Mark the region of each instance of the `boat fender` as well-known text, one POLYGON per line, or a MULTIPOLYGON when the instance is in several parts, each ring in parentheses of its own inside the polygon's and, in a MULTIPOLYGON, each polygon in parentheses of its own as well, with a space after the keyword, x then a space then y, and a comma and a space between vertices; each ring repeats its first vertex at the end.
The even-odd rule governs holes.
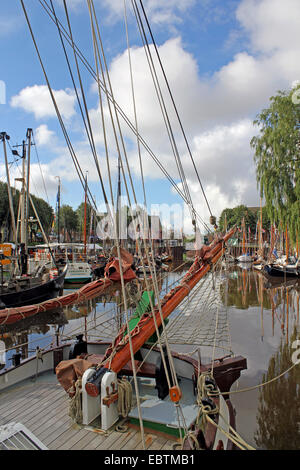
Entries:
POLYGON ((208 377, 208 375, 205 379, 205 387, 208 392, 211 393, 215 394, 218 390, 218 388, 215 379, 212 377, 208 377))
MULTIPOLYGON (((161 357, 159 357, 156 364, 155 377, 156 383, 155 388, 157 389, 158 393, 158 398, 162 400, 164 400, 165 397, 169 395, 169 388, 168 384, 164 365, 161 357)), ((166 349, 164 345, 163 350, 164 356, 167 369, 169 377, 171 376, 170 367, 166 349)))
POLYGON ((11 359, 12 361, 12 363, 14 367, 19 366, 21 361, 21 355, 22 357, 21 353, 15 353, 17 354, 13 354, 11 359))
POLYGON ((87 342, 83 340, 83 334, 81 334, 77 336, 70 348, 69 355, 69 361, 70 359, 74 359, 78 356, 83 353, 87 353, 87 342))
POLYGON ((100 394, 101 390, 101 382, 104 375, 105 374, 109 371, 107 368, 99 368, 90 376, 86 383, 85 388, 86 391, 89 396, 96 397, 100 394))

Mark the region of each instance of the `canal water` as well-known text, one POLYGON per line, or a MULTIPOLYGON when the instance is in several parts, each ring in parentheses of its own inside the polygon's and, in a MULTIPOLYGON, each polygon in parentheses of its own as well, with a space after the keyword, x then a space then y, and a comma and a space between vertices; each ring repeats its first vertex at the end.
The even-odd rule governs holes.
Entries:
MULTIPOLYGON (((236 411, 236 429, 247 442, 258 449, 281 450, 300 449, 300 370, 297 366, 285 373, 293 364, 292 359, 293 353, 297 353, 296 340, 300 339, 299 310, 300 282, 296 280, 284 282, 267 280, 260 272, 234 265, 228 267, 219 274, 222 278, 217 294, 222 305, 226 309, 231 341, 231 347, 235 355, 241 355, 247 359, 247 369, 242 371, 240 379, 233 385, 231 399, 236 411), (262 387, 256 386, 263 383, 268 383, 262 387), (279 376, 278 380, 271 380, 279 376)), ((58 333, 61 339, 68 341, 77 334, 85 334, 89 340, 109 340, 114 337, 125 315, 121 307, 121 287, 109 291, 106 295, 88 301, 82 305, 69 307, 63 310, 37 316, 20 322, 14 325, 0 329, 0 341, 4 342, 7 350, 5 367, 12 366, 12 357, 16 352, 21 353, 23 358, 35 354, 35 347, 47 348, 51 344, 55 344, 58 333)), ((162 296, 186 273, 182 269, 174 272, 164 273, 160 286, 162 296)), ((130 296, 139 296, 138 287, 134 288, 130 296)), ((81 286, 71 286, 75 289, 81 286)), ((71 292, 66 288, 65 293, 71 292)))

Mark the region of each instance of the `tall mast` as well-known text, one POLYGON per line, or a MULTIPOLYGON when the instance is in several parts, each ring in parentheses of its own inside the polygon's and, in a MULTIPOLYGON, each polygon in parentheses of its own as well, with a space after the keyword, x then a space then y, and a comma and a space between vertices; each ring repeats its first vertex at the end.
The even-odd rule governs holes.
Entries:
POLYGON ((286 251, 286 261, 288 260, 289 254, 289 246, 288 231, 288 227, 286 223, 285 237, 286 251))
POLYGON ((22 175, 21 182, 22 182, 21 197, 21 243, 26 243, 26 233, 25 212, 25 197, 26 199, 25 190, 25 171, 26 151, 26 144, 25 140, 23 140, 22 147, 23 148, 22 155, 22 175))
POLYGON ((58 185, 57 202, 57 228, 58 234, 57 239, 59 245, 60 242, 60 192, 61 190, 60 185, 61 185, 60 181, 60 177, 58 176, 55 177, 58 178, 58 185))
POLYGON ((27 252, 28 247, 29 217, 29 210, 30 194, 29 190, 30 182, 30 165, 31 147, 31 143, 32 129, 27 129, 27 134, 26 136, 28 140, 27 164, 27 172, 26 193, 26 207, 25 214, 26 212, 25 223, 25 248, 27 252))
POLYGON ((117 218, 116 216, 117 222, 117 236, 120 243, 120 216, 121 212, 120 208, 121 202, 121 173, 120 156, 118 159, 118 177, 117 196, 117 201, 116 206, 117 218))
POLYGON ((260 215, 259 232, 259 251, 261 256, 263 256, 263 251, 262 234, 262 198, 260 198, 260 215))
POLYGON ((84 212, 84 253, 86 256, 87 240, 87 226, 86 228, 87 222, 87 175, 86 173, 85 184, 85 195, 84 212))
POLYGON ((243 216, 242 226, 243 224, 243 235, 242 250, 242 254, 245 254, 246 250, 245 249, 246 236, 245 229, 245 220, 243 216))
POLYGON ((3 143, 4 152, 7 182, 8 192, 9 204, 13 234, 15 244, 17 244, 16 233, 16 227, 14 211, 13 204, 12 196, 11 192, 10 179, 8 167, 7 155, 6 146, 6 140, 8 140, 11 138, 5 133, 7 132, 3 132, 1 133, 0 134, 0 142, 2 139, 3 143))

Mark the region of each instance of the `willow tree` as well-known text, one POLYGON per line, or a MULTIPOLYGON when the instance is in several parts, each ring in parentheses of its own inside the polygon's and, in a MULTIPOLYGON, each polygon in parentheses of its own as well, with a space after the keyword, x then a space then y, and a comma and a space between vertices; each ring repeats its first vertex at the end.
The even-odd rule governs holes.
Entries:
POLYGON ((300 232, 300 168, 299 164, 300 154, 300 84, 291 91, 279 91, 277 95, 270 98, 270 106, 259 114, 254 122, 259 128, 259 135, 252 138, 251 145, 255 152, 254 159, 256 166, 256 177, 261 197, 265 198, 267 211, 270 219, 278 225, 282 222, 284 226, 288 224, 291 238, 295 241, 300 232))

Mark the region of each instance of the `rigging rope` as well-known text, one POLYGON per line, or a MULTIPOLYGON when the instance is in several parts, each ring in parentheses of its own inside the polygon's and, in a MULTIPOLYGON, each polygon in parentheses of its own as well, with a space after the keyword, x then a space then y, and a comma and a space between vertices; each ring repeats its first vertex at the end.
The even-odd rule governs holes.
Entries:
MULTIPOLYGON (((170 182, 176 191, 185 202, 188 206, 189 203, 184 194, 180 189, 178 185, 163 166, 142 137, 141 135, 137 135, 140 141, 148 153, 155 162, 162 172, 170 182)), ((117 111, 135 135, 136 135, 136 130, 134 126, 130 121, 124 112, 120 107, 114 100, 108 91, 107 93, 107 97, 109 101, 113 103, 117 110, 117 111)), ((99 78, 78 47, 74 44, 76 53, 80 60, 87 70, 95 80, 97 82, 99 78)), ((50 18, 52 22, 57 25, 55 18, 46 0, 38 0, 41 6, 50 18)), ((60 21, 58 19, 59 28, 62 34, 69 44, 72 45, 70 38, 66 30, 60 21)), ((211 230, 207 225, 202 219, 200 215, 196 211, 196 217, 207 230, 210 234, 211 230)), ((105 93, 105 86, 100 80, 100 86, 105 93)))
MULTIPOLYGON (((140 2, 142 9, 148 28, 158 59, 163 75, 165 79, 166 83, 176 115, 178 119, 188 151, 201 189, 206 203, 211 216, 212 216, 212 212, 205 193, 202 183, 200 179, 198 171, 196 167, 194 159, 187 139, 177 107, 165 72, 156 43, 144 8, 142 0, 140 2)), ((134 0, 135 6, 137 1, 134 0)))

